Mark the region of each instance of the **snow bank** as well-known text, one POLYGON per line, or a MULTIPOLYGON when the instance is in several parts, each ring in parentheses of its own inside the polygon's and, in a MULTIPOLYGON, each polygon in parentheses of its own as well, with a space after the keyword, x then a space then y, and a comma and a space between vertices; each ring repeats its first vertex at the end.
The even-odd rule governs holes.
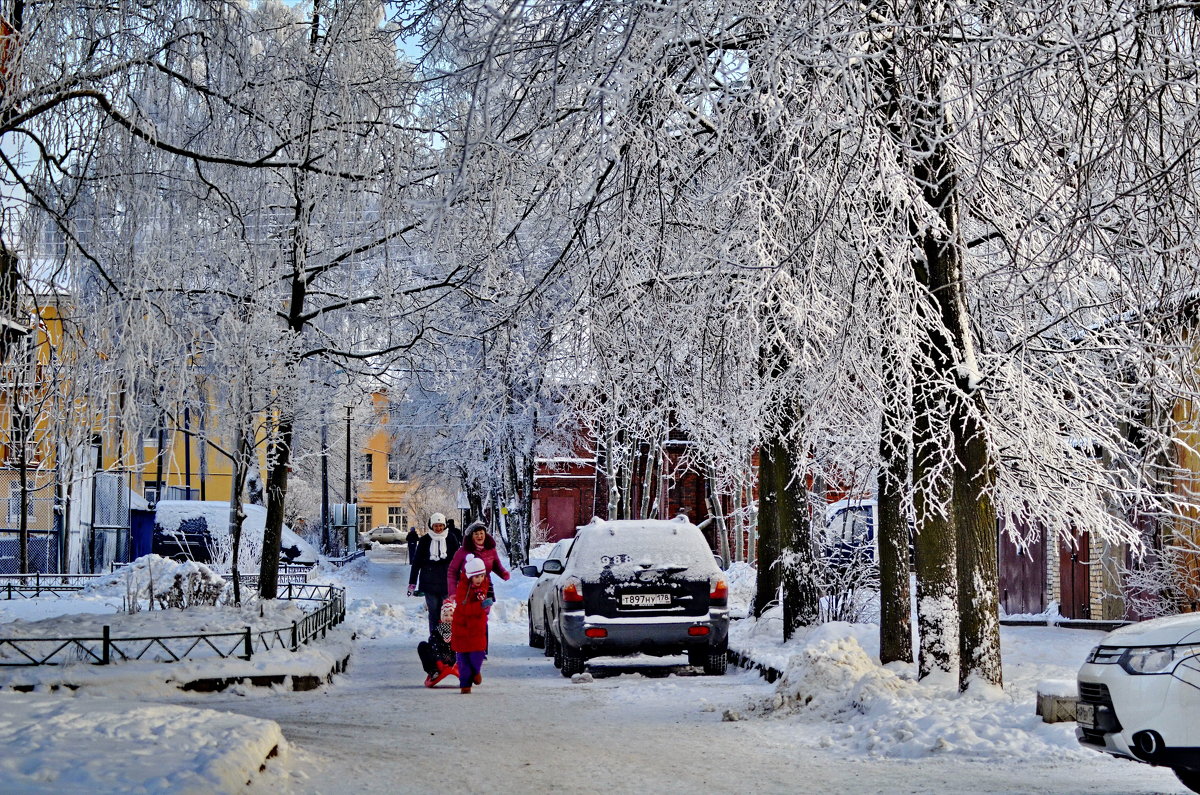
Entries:
POLYGON ((54 695, 0 693, 0 776, 8 791, 34 793, 88 792, 185 793, 233 792, 254 778, 270 754, 286 753, 287 747, 278 723, 214 710, 134 703, 108 698, 83 698, 54 695))
MULTIPOLYGON (((1006 665, 1006 689, 981 686, 960 694, 952 677, 931 677, 917 682, 915 666, 897 662, 884 667, 878 663, 878 625, 831 623, 805 629, 785 645, 779 639, 781 624, 774 610, 759 621, 737 621, 730 645, 784 672, 771 697, 748 705, 747 713, 818 724, 821 728, 818 746, 842 749, 853 755, 914 759, 949 753, 962 758, 1007 760, 1030 757, 1090 759, 1094 753, 1078 747, 1072 725, 1042 723, 1035 712, 1037 686, 1051 674, 1065 679, 1073 675, 1092 638, 1084 637, 1077 655, 1064 649, 1062 633, 1054 646, 1058 665, 1032 664, 1020 653, 1012 670, 1006 665)), ((1007 627, 1003 637, 1005 649, 1032 647, 1035 643, 1012 643, 1007 627)), ((1021 634, 1041 628, 1017 628, 1021 634)))
POLYGON ((745 562, 735 562, 730 564, 726 571, 728 590, 728 604, 732 616, 736 618, 742 618, 749 615, 755 594, 756 586, 756 568, 745 562))

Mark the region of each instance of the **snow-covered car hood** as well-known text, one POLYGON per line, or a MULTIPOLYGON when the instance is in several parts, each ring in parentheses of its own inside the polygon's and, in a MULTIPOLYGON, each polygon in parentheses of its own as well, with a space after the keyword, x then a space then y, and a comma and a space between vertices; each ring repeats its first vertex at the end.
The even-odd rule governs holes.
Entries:
POLYGON ((1150 620, 1129 625, 1118 629, 1106 636, 1100 643, 1104 646, 1149 646, 1200 643, 1200 613, 1190 613, 1150 620))

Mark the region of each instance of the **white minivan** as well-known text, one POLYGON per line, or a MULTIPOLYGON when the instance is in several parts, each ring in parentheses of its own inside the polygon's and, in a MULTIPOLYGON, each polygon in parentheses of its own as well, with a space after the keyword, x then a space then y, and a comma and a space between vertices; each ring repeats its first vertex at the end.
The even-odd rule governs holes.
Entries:
POLYGON ((1180 780, 1194 792, 1200 793, 1200 612, 1145 621, 1123 627, 1107 635, 1089 654, 1078 674, 1077 738, 1083 745, 1118 756, 1172 768, 1180 780))

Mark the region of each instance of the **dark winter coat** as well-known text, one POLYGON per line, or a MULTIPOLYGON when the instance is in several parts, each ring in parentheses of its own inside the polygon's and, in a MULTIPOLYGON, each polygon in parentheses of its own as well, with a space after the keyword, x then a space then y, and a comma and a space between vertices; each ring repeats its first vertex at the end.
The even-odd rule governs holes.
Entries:
MULTIPOLYGON (((500 560, 495 540, 489 532, 485 537, 482 547, 478 549, 474 544, 472 535, 468 534, 463 542, 461 547, 454 556, 447 570, 447 593, 455 593, 468 555, 473 554, 484 562, 486 572, 494 572, 504 580, 509 580, 511 575, 500 560)), ((490 574, 488 581, 490 583, 490 574)))
POLYGON ((421 592, 443 598, 450 592, 447 588, 447 570, 458 549, 457 539, 447 533, 446 547, 447 556, 440 561, 430 561, 431 534, 427 534, 418 541, 411 565, 409 585, 416 585, 421 592))
POLYGON ((453 615, 451 644, 454 651, 460 653, 487 651, 488 642, 487 635, 487 610, 482 603, 487 597, 486 583, 481 587, 474 587, 468 577, 462 577, 459 582, 456 592, 455 607, 453 615))
POLYGON ((414 527, 410 529, 406 536, 406 542, 408 554, 408 559, 410 564, 415 558, 416 547, 421 537, 416 531, 414 527))

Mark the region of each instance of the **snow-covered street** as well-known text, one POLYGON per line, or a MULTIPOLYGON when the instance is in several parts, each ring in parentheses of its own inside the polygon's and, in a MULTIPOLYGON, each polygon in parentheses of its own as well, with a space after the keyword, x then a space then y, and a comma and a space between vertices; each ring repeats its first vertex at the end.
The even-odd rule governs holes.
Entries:
MULTIPOLYGON (((493 650, 484 670, 484 681, 471 695, 461 696, 452 677, 437 689, 426 689, 415 650, 424 624, 419 599, 404 597, 408 570, 390 550, 375 548, 367 565, 347 574, 352 619, 361 634, 348 673, 317 693, 294 693, 246 689, 208 696, 179 695, 171 701, 277 721, 289 743, 289 753, 254 785, 297 793, 351 791, 377 792, 486 791, 572 792, 653 791, 880 792, 1185 793, 1170 771, 1127 763, 1077 749, 1023 760, 1010 752, 964 757, 950 751, 914 759, 879 758, 843 750, 828 741, 833 732, 827 722, 800 714, 722 720, 726 710, 745 711, 747 704, 770 698, 775 688, 753 673, 732 669, 726 677, 694 676, 689 669, 647 660, 644 674, 629 666, 594 665, 595 681, 577 684, 562 678, 540 651, 526 646, 524 620, 503 600, 492 626, 493 650)), ((1061 724, 1040 729, 1065 735, 1073 729, 1061 724)))

